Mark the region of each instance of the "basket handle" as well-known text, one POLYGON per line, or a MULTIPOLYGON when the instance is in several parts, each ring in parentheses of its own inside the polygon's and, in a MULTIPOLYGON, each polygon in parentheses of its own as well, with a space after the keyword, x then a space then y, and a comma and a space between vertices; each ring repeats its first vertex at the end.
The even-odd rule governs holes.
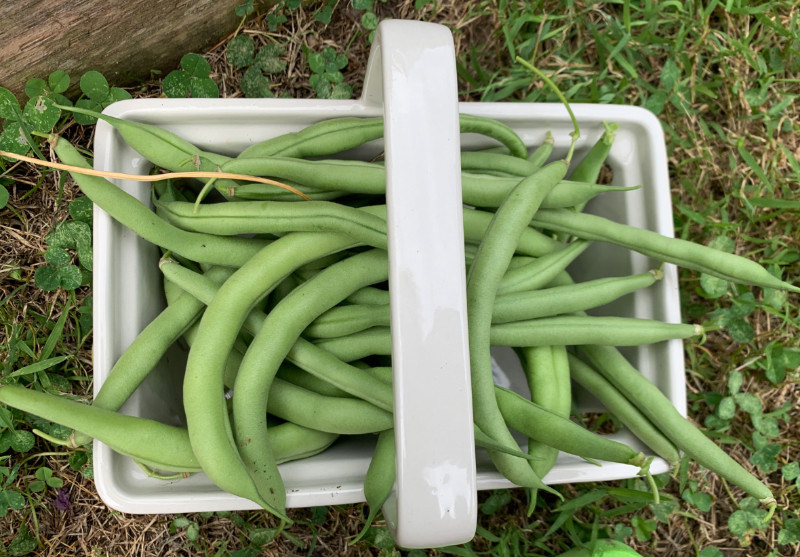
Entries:
POLYGON ((396 456, 396 487, 383 509, 391 531, 401 548, 431 548, 467 542, 475 535, 477 516, 476 470, 469 363, 460 164, 460 144, 455 53, 451 31, 443 25, 413 21, 389 20, 379 23, 368 62, 362 97, 363 104, 384 107, 387 208, 396 456))

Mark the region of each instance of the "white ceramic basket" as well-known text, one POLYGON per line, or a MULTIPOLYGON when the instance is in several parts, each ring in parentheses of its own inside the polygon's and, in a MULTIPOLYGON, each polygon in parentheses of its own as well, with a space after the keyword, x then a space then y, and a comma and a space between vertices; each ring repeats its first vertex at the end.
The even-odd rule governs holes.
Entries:
MULTIPOLYGON (((386 148, 389 195, 390 255, 392 274, 403 268, 437 294, 414 297, 394 273, 391 277, 393 307, 412 307, 410 316, 392 313, 395 369, 395 421, 398 439, 398 483, 384 511, 399 545, 407 547, 434 547, 470 540, 477 520, 475 490, 513 487, 494 470, 485 452, 473 450, 465 333, 463 256, 458 168, 457 112, 496 118, 512 127, 532 149, 540 144, 549 130, 556 140, 554 156, 565 154, 572 126, 564 106, 552 104, 494 103, 456 103, 453 41, 445 27, 415 22, 394 21, 381 24, 365 78, 364 94, 357 100, 217 99, 138 99, 113 104, 105 112, 113 116, 165 127, 204 149, 234 155, 255 142, 330 118, 385 116, 388 141, 368 144, 350 154, 366 158, 386 148), (431 253, 413 256, 433 228, 441 240, 432 259, 449 252, 446 270, 431 271, 431 253), (432 386, 420 364, 430 360, 449 369, 432 386), (407 324, 422 318, 439 336, 433 345, 407 324), (457 312, 457 318, 446 323, 434 319, 441 303, 457 312)), ((138 333, 164 306, 157 250, 96 208, 94 215, 94 390, 98 390, 114 363, 138 333)), ((582 133, 574 158, 577 162, 602 133, 604 121, 620 125, 608 160, 617 186, 643 185, 638 191, 605 194, 588 205, 587 211, 671 236, 673 229, 665 145, 658 119, 643 109, 623 106, 573 105, 582 133)), ((96 442, 94 450, 95 481, 101 498, 113 509, 131 513, 164 513, 256 509, 256 504, 218 490, 203 473, 176 481, 150 479, 129 459, 96 442)), ((342 440, 320 455, 281 466, 290 508, 363 502, 363 482, 375 440, 365 437, 342 440)), ((176 346, 122 409, 126 413, 179 424, 183 423, 181 381, 186 353, 176 346)), ((685 414, 683 347, 680 340, 627 349, 628 358, 685 414)), ((604 313, 680 322, 677 275, 674 266, 664 265, 664 280, 600 310, 604 313)), ((577 280, 645 271, 655 264, 646 257, 595 242, 570 269, 577 280)), ((147 173, 150 164, 129 147, 108 124, 98 122, 95 143, 95 168, 130 173, 147 173)), ((551 484, 621 479, 635 476, 635 467, 606 463, 599 467, 563 453, 544 481, 551 484)), ((497 350, 494 356, 514 391, 528 393, 521 370, 511 350, 497 350)), ((149 204, 149 184, 117 180, 118 186, 149 204)), ((463 150, 490 146, 488 139, 468 134, 459 139, 463 150)), ((590 396, 580 395, 577 403, 584 410, 601 409, 590 396)), ((624 430, 612 437, 649 451, 624 430)), ((669 468, 657 457, 650 470, 659 474, 669 468)))

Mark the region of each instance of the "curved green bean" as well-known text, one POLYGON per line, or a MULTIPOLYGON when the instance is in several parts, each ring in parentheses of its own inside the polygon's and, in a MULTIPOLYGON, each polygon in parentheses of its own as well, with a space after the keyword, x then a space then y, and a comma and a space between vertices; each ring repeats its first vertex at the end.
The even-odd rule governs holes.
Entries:
POLYGON ((612 384, 585 362, 576 356, 569 354, 569 376, 595 397, 613 414, 639 439, 658 455, 665 459, 671 467, 680 462, 680 455, 675 445, 627 398, 620 393, 612 384))
POLYGON ((388 273, 385 251, 370 250, 341 261, 322 271, 313 278, 299 286, 278 304, 267 316, 244 357, 234 387, 233 408, 234 436, 239 453, 255 482, 269 485, 274 473, 274 467, 269 461, 270 454, 268 432, 263 419, 269 409, 268 396, 275 372, 305 327, 319 314, 336 304, 361 287, 386 280, 388 273), (370 264, 375 261, 384 264, 370 264))
POLYGON ((542 408, 514 392, 499 386, 494 391, 504 419, 509 427, 527 436, 564 452, 586 458, 626 464, 643 468, 647 465, 643 454, 622 443, 598 435, 569 420, 542 408))
POLYGON ((584 239, 602 241, 621 246, 657 259, 727 280, 743 284, 799 292, 800 288, 777 278, 755 261, 703 245, 676 238, 667 237, 655 232, 615 222, 599 216, 575 213, 565 209, 541 209, 534 218, 531 224, 547 229, 560 232, 566 232, 584 239))
POLYGON ((352 247, 355 243, 348 237, 336 234, 290 233, 267 246, 236 271, 222 286, 200 321, 196 340, 189 352, 183 386, 185 414, 193 449, 206 474, 223 490, 252 500, 288 522, 285 512, 285 489, 276 469, 269 485, 257 487, 253 482, 233 440, 224 393, 224 373, 228 355, 250 310, 277 284, 299 266, 331 253, 352 247))
MULTIPOLYGON (((69 173, 84 194, 113 218, 147 241, 198 262, 236 267, 241 266, 269 242, 253 238, 221 237, 208 234, 185 231, 171 225, 159 217, 138 200, 104 178, 77 173, 69 173)), ((67 141, 52 135, 50 141, 57 156, 66 164, 83 168, 91 168, 76 148, 67 141)))
MULTIPOLYGON (((491 313, 499 284, 517 247, 517 242, 546 195, 563 177, 567 169, 565 161, 558 161, 540 169, 530 176, 521 180, 504 201, 495 214, 480 245, 467 277, 467 305, 473 411, 475 424, 497 442, 510 447, 517 446, 504 421, 496 401, 491 363, 490 346, 491 313)), ((496 451, 489 451, 489 455, 499 471, 512 482, 524 487, 546 488, 527 462, 496 451)))
POLYGON ((0 402, 70 428, 107 445, 116 452, 135 459, 152 468, 176 472, 196 472, 201 468, 187 440, 186 431, 181 428, 164 424, 153 420, 121 414, 113 411, 14 385, 0 386, 0 402))
POLYGON ((612 347, 588 345, 581 347, 581 352, 586 356, 596 369, 646 416, 652 421, 654 425, 682 451, 700 465, 726 479, 766 505, 775 506, 775 499, 769 488, 746 470, 688 420, 682 416, 664 394, 634 368, 622 354, 612 347))
MULTIPOLYGON (((393 415, 359 398, 325 396, 276 377, 274 377, 269 390, 267 407, 270 414, 296 424, 318 431, 339 434, 354 435, 379 432, 393 427, 393 415)), ((263 427, 267 429, 265 418, 262 417, 263 427)), ((234 399, 238 396, 234 387, 234 399)))
POLYGON ((578 257, 588 248, 591 242, 580 240, 565 245, 560 249, 545 254, 524 265, 514 268, 510 268, 504 276, 498 288, 498 295, 504 295, 518 292, 536 290, 548 285, 578 257))

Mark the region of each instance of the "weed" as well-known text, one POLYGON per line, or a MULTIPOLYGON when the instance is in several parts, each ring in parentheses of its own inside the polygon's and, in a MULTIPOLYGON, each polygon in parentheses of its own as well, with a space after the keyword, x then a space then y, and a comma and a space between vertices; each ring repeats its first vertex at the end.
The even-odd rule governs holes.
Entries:
POLYGON ((318 98, 347 99, 352 97, 353 92, 351 86, 344 82, 342 71, 347 65, 348 61, 346 55, 339 53, 331 46, 327 46, 320 52, 314 52, 304 48, 309 67, 312 73, 309 83, 316 93, 318 98))
MULTIPOLYGON (((77 107, 84 108, 97 112, 100 112, 112 103, 122 100, 130 99, 131 95, 125 89, 110 86, 107 80, 100 72, 94 71, 88 71, 80 78, 80 88, 85 97, 77 100, 75 104, 77 107)), ((91 125, 97 122, 95 117, 75 113, 73 116, 76 122, 82 125, 91 125)))
POLYGON ((226 45, 225 50, 226 58, 233 67, 239 69, 245 69, 240 86, 246 97, 253 98, 270 98, 275 96, 272 90, 270 76, 283 72, 286 67, 286 63, 282 58, 284 51, 283 47, 272 42, 256 49, 255 42, 251 35, 241 34, 231 39, 226 45))
POLYGON ((180 62, 180 69, 173 70, 164 77, 163 84, 164 95, 173 98, 219 98, 219 88, 210 76, 211 70, 209 62, 201 55, 191 53, 183 56, 180 62))

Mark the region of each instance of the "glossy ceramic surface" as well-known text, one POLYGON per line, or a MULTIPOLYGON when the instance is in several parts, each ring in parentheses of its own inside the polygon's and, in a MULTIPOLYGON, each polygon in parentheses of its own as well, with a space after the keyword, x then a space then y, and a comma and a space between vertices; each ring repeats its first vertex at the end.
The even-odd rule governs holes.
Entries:
POLYGON ((446 27, 429 23, 389 20, 379 25, 369 60, 363 98, 366 103, 383 107, 385 152, 387 172, 387 215, 388 237, 396 455, 396 488, 384 507, 384 514, 398 544, 404 547, 438 547, 466 542, 474 536, 477 518, 476 470, 473 431, 464 425, 472 422, 460 169, 460 152, 455 52, 451 33, 446 27), (448 393, 443 405, 441 393, 448 393))

